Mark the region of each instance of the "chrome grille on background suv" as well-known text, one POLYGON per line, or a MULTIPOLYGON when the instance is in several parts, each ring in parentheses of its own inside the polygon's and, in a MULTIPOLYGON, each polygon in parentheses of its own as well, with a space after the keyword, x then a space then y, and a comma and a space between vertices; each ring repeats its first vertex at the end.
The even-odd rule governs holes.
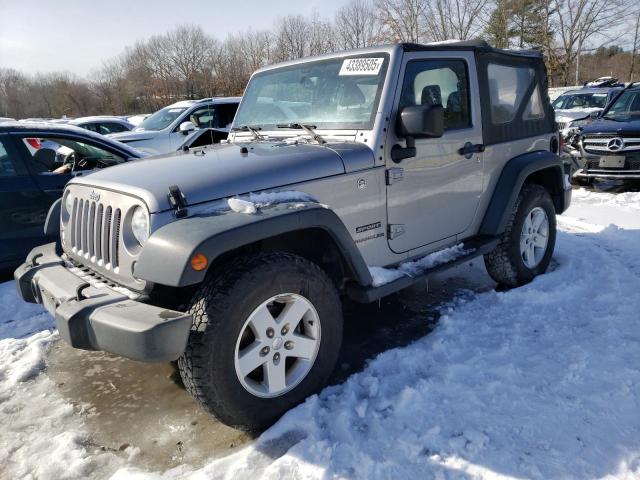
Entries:
POLYGON ((72 184, 67 187, 63 201, 71 194, 73 200, 67 220, 63 220, 61 225, 64 229, 63 240, 63 249, 69 259, 74 265, 88 268, 97 274, 125 287, 136 290, 142 290, 146 283, 133 277, 133 266, 141 251, 141 247, 132 244, 132 234, 126 237, 124 223, 128 213, 137 206, 147 207, 136 197, 79 184, 72 184))
POLYGON ((586 152, 597 154, 608 154, 615 155, 620 153, 618 152, 640 151, 640 135, 636 135, 632 137, 617 136, 609 134, 605 136, 601 135, 588 135, 583 138, 583 147, 586 152), (623 144, 622 148, 615 150, 611 150, 608 146, 609 142, 616 138, 622 140, 623 144))

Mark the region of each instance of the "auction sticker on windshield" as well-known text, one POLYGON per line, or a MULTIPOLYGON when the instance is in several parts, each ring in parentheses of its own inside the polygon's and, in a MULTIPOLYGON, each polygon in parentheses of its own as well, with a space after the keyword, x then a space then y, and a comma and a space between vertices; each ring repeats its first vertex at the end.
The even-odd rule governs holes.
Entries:
POLYGON ((380 70, 385 58, 365 57, 359 58, 345 59, 342 64, 339 74, 340 76, 351 75, 377 75, 380 70))

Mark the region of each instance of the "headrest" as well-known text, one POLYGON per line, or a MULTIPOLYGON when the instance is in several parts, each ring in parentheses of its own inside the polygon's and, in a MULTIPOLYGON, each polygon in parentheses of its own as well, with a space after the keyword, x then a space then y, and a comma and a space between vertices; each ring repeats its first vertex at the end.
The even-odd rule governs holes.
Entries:
POLYGON ((421 98, 421 105, 441 105, 442 101, 441 90, 439 85, 427 85, 422 89, 421 98))
POLYGON ((366 102, 366 98, 362 92, 355 83, 348 82, 344 84, 344 88, 338 105, 342 106, 347 107, 360 105, 366 102))

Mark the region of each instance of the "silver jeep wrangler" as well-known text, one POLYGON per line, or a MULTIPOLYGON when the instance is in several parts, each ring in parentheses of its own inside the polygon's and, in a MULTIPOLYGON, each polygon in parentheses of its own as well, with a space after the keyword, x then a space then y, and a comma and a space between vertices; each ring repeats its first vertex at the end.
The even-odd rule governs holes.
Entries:
POLYGON ((61 200, 51 208, 45 229, 50 234, 59 231, 60 241, 34 249, 14 276, 25 301, 42 303, 55 318, 61 337, 75 348, 106 351, 142 361, 177 361, 185 387, 201 406, 226 424, 253 430, 262 428, 325 385, 337 361, 342 335, 341 297, 368 303, 395 292, 438 271, 483 254, 489 274, 502 285, 517 287, 546 272, 556 239, 556 215, 568 208, 571 193, 567 174, 558 155, 558 135, 548 98, 545 68, 540 53, 499 51, 480 41, 428 45, 396 44, 307 58, 264 68, 251 77, 227 143, 129 163, 70 181, 61 200))

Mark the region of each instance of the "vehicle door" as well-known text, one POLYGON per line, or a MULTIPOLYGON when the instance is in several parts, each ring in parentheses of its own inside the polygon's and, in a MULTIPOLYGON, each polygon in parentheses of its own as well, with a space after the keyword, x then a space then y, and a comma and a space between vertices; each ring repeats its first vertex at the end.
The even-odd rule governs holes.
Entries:
POLYGON ((215 120, 215 109, 213 105, 202 105, 188 111, 180 120, 174 128, 170 136, 170 141, 171 151, 176 150, 195 133, 198 129, 205 128, 210 128, 210 126, 215 120), (185 122, 190 122, 195 126, 195 130, 188 132, 184 132, 180 131, 180 125, 185 122))
MULTIPOLYGON (((396 117, 404 106, 421 105, 442 105, 444 109, 444 135, 440 138, 415 138, 416 155, 396 163, 391 159, 391 149, 387 150, 387 168, 392 169, 387 188, 387 201, 389 230, 388 241, 391 249, 398 254, 441 240, 452 238, 466 229, 474 218, 482 191, 483 179, 482 131, 478 87, 474 56, 471 52, 429 52, 427 59, 424 51, 405 54, 401 68, 401 80, 397 88, 394 107, 396 117)), ((392 142, 405 146, 405 139, 399 139, 395 131, 390 134, 392 142)))
POLYGON ((50 240, 44 237, 43 226, 50 203, 46 195, 37 185, 26 166, 22 157, 18 152, 10 135, 0 135, 0 268, 13 266, 24 260, 29 251, 34 247, 50 240))
POLYGON ((40 227, 42 227, 48 210, 52 203, 60 197, 67 182, 73 177, 86 175, 98 169, 105 168, 123 163, 127 159, 123 152, 90 138, 66 134, 54 133, 50 134, 39 132, 31 134, 11 134, 14 140, 13 144, 40 191, 39 206, 43 214, 41 218, 40 227), (34 151, 27 148, 29 138, 37 135, 40 144, 45 146, 34 151))

